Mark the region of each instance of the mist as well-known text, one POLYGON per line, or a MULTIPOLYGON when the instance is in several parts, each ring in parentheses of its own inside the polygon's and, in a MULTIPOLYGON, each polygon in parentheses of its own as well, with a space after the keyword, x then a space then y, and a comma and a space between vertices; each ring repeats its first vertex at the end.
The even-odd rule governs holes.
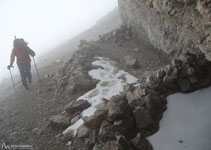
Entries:
MULTIPOLYGON (((105 0, 107 1, 99 0, 44 0, 0 0, 0 48, 1 52, 0 59, 0 82, 2 78, 9 77, 9 73, 6 68, 10 61, 10 56, 13 46, 14 35, 18 38, 24 38, 28 42, 30 47, 35 51, 38 57, 42 55, 46 52, 56 47, 85 30, 89 28, 95 24, 97 20, 104 16, 113 9, 117 6, 117 0, 105 0)), ((14 64, 17 69, 16 63, 14 63, 14 64)))

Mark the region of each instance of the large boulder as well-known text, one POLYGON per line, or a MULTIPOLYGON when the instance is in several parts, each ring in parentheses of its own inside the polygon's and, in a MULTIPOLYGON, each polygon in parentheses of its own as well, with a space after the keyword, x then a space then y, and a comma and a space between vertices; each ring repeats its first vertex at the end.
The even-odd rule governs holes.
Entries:
POLYGON ((91 106, 88 102, 89 101, 83 100, 76 100, 78 101, 73 101, 67 105, 65 106, 65 110, 68 114, 72 115, 77 112, 80 111, 82 111, 91 106))
POLYGON ((127 102, 126 96, 113 96, 110 100, 109 104, 108 108, 109 106, 108 114, 108 118, 110 121, 114 121, 114 120, 123 118, 127 117, 131 115, 131 110, 129 105, 128 104, 128 100, 127 102))
POLYGON ((145 110, 144 109, 144 108, 139 106, 133 111, 136 123, 136 127, 140 130, 144 129, 145 128, 152 123, 152 120, 149 113, 145 110))

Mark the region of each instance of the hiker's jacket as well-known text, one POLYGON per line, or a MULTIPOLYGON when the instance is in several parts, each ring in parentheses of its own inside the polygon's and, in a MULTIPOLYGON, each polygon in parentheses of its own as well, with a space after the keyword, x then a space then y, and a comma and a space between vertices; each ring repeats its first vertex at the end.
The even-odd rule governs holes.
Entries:
POLYGON ((33 57, 35 56, 35 52, 30 48, 27 46, 23 47, 25 48, 19 49, 13 48, 11 55, 10 64, 12 65, 14 63, 15 55, 17 58, 17 63, 22 64, 26 64, 31 62, 31 59, 29 55, 31 55, 33 57))

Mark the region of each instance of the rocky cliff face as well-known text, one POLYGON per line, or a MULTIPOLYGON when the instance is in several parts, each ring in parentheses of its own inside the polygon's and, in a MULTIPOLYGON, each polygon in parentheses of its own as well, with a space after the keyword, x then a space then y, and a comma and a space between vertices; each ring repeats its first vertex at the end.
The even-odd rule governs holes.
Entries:
POLYGON ((131 26, 135 33, 137 33, 139 43, 143 43, 140 41, 145 40, 150 41, 154 46, 164 51, 174 57, 178 57, 182 54, 184 54, 188 51, 192 53, 197 54, 204 53, 207 59, 211 60, 211 2, 208 0, 158 0, 119 0, 119 8, 122 20, 125 25, 131 26), (147 39, 142 37, 149 37, 147 39))

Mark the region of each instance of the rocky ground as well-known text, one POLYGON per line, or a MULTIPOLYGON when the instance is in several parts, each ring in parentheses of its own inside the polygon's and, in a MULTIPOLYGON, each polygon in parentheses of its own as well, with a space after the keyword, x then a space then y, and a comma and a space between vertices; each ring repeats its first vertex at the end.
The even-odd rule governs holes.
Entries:
POLYGON ((152 148, 148 141, 144 138, 155 133, 159 128, 159 122, 162 117, 162 113, 166 110, 166 97, 170 94, 177 92, 182 92, 186 93, 209 86, 211 83, 211 72, 210 67, 211 63, 202 55, 197 56, 189 53, 186 53, 180 60, 176 59, 172 60, 168 65, 168 59, 162 54, 158 56, 152 55, 157 51, 148 51, 149 56, 146 61, 142 56, 136 54, 141 50, 135 49, 136 45, 133 43, 135 53, 120 51, 115 52, 117 48, 113 49, 112 53, 105 49, 100 46, 111 45, 116 42, 117 47, 121 47, 129 41, 131 42, 133 36, 130 33, 130 29, 122 27, 122 28, 101 37, 100 41, 88 43, 85 41, 81 41, 81 48, 69 62, 64 67, 61 73, 61 79, 58 85, 59 93, 66 93, 65 96, 78 93, 77 89, 82 89, 79 87, 84 87, 87 91, 93 88, 96 83, 97 82, 90 79, 86 72, 94 67, 90 64, 95 60, 93 58, 97 56, 107 57, 114 60, 119 63, 118 67, 128 71, 128 72, 139 78, 139 86, 128 85, 125 90, 121 95, 112 97, 110 100, 104 99, 104 107, 97 110, 93 117, 81 117, 81 112, 90 106, 86 100, 76 102, 74 98, 69 104, 65 106, 65 113, 61 116, 57 116, 57 118, 52 118, 50 125, 53 127, 58 127, 72 125, 81 118, 84 122, 84 124, 78 128, 78 132, 75 137, 71 130, 63 132, 60 137, 70 144, 70 149, 86 149, 101 150, 116 149, 120 150, 135 149, 140 149, 151 150, 152 148), (152 60, 152 66, 150 66, 156 70, 146 70, 150 64, 148 60, 152 60), (75 85, 71 84, 78 80, 77 79, 81 79, 75 85), (71 69, 77 63, 79 67, 71 69), (83 74, 79 74, 76 72, 84 72, 83 74), (142 62, 146 66, 141 66, 142 62), (160 62, 158 58, 162 58, 160 62))
POLYGON ((34 82, 29 92, 22 89, 18 89, 18 93, 9 96, 0 103, 0 111, 2 115, 0 117, 0 142, 8 144, 30 144, 37 150, 61 150, 70 149, 74 150, 83 149, 92 149, 96 150, 101 149, 107 150, 114 149, 153 149, 145 138, 158 130, 158 123, 162 116, 162 112, 166 109, 166 101, 165 99, 168 94, 180 91, 185 92, 190 92, 196 89, 210 85, 210 63, 205 60, 203 56, 199 57, 189 54, 182 60, 175 60, 171 62, 168 56, 154 48, 150 45, 145 43, 135 43, 135 37, 130 28, 122 26, 122 27, 99 37, 99 40, 90 42, 81 40, 78 51, 64 63, 60 62, 56 69, 52 66, 41 70, 42 78, 42 82, 38 83, 34 82), (98 114, 93 118, 88 118, 84 119, 87 126, 81 129, 80 135, 78 135, 74 138, 70 135, 61 134, 71 124, 79 119, 81 111, 89 106, 86 102, 75 102, 77 98, 95 87, 98 81, 91 78, 88 74, 90 70, 96 68, 91 64, 98 56, 109 58, 117 62, 117 67, 130 73, 139 79, 140 86, 136 87, 132 86, 127 86, 123 95, 113 97, 110 101, 104 100, 106 105, 105 110, 98 114), (72 141, 71 145, 67 146, 68 141, 72 141))
MULTIPOLYGON (((119 67, 128 71, 138 77, 144 75, 146 76, 150 71, 157 69, 165 65, 169 62, 168 58, 165 54, 157 52, 153 47, 144 47, 141 43, 137 44, 134 41, 132 33, 130 33, 130 29, 122 28, 121 29, 114 31, 102 36, 99 41, 86 43, 81 42, 81 47, 71 59, 65 63, 58 62, 57 69, 54 68, 54 64, 42 69, 41 73, 42 79, 42 83, 37 83, 34 81, 30 91, 24 91, 20 84, 19 86, 17 94, 10 95, 0 103, 0 109, 1 113, 0 120, 0 143, 13 144, 29 144, 33 145, 34 149, 48 149, 53 150, 64 149, 68 149, 66 141, 64 142, 58 134, 63 130, 52 130, 49 126, 49 120, 52 116, 64 113, 64 106, 68 104, 72 100, 74 100, 95 86, 96 81, 91 81, 87 84, 86 80, 88 78, 88 72, 91 68, 91 62, 95 56, 100 56, 107 57, 117 62, 119 67), (138 61, 139 66, 136 70, 131 67, 126 67, 125 62, 125 56, 129 56, 138 61), (69 82, 63 83, 64 75, 63 73, 67 73, 67 70, 72 73, 76 73, 76 78, 69 79, 69 82), (77 84, 80 80, 81 75, 85 78, 83 85, 77 84), (64 84, 71 85, 77 85, 74 87, 69 87, 71 91, 61 87, 67 86, 64 84), (81 65, 77 62, 82 53, 84 57, 81 60, 81 65), (56 72, 60 68, 60 73, 56 72), (79 70, 80 66, 84 69, 79 70), (72 65, 68 64, 72 61, 72 65), (63 69, 61 68, 63 63, 63 69)), ((134 65, 129 63, 128 65, 134 65)))

